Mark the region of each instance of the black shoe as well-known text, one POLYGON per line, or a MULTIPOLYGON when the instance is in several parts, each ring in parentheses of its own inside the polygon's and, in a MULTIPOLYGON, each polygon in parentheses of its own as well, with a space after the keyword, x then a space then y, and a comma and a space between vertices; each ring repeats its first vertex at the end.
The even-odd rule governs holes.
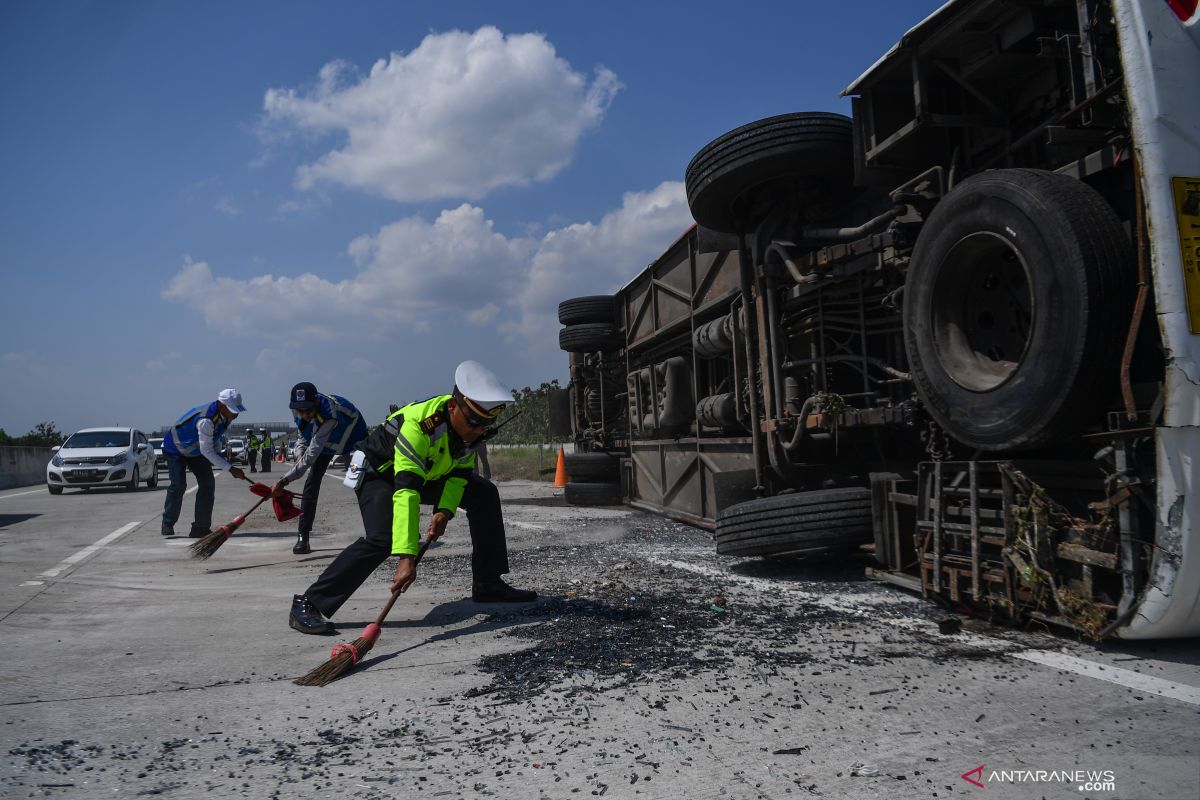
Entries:
POLYGON ((489 581, 477 582, 473 583, 472 598, 474 602, 489 603, 495 602, 506 603, 530 602, 537 599, 537 592, 530 590, 516 589, 498 577, 489 581))
POLYGON ((335 633, 335 628, 332 622, 324 619, 321 613, 305 595, 294 595, 289 618, 290 627, 306 634, 323 635, 335 633))
POLYGON ((309 545, 309 534, 305 532, 300 532, 298 535, 297 541, 292 550, 293 554, 306 554, 311 553, 311 549, 309 545))
POLYGON ((161 534, 166 537, 173 537, 176 535, 172 525, 163 524, 161 527, 161 534))
POLYGON ((189 531, 188 538, 202 538, 208 536, 211 531, 204 529, 200 529, 194 528, 189 531))

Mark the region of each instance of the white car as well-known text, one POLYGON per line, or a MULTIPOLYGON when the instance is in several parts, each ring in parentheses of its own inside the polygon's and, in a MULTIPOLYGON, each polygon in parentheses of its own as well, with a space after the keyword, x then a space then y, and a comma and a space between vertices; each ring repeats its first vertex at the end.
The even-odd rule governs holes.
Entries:
POLYGON ((119 486, 131 491, 136 489, 139 482, 144 480, 151 489, 159 484, 155 460, 155 450, 141 431, 129 428, 87 428, 75 433, 57 450, 47 466, 46 478, 48 491, 56 495, 71 487, 84 489, 119 486))
POLYGON ((226 460, 235 465, 239 463, 248 463, 249 451, 247 450, 245 440, 240 438, 232 438, 228 440, 226 451, 226 460))
POLYGON ((166 470, 168 469, 164 452, 162 451, 164 438, 149 438, 148 440, 155 452, 156 470, 166 470))

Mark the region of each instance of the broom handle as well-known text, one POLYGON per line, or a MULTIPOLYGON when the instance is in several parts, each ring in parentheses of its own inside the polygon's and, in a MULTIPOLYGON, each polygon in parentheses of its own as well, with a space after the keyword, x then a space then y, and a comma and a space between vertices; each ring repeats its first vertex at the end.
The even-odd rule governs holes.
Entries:
MULTIPOLYGON (((400 596, 400 592, 393 592, 389 600, 377 617, 374 622, 375 626, 380 626, 400 596)), ((432 540, 428 538, 422 543, 414 562, 414 568, 418 564, 428 548, 432 540)))
POLYGON ((262 497, 246 512, 241 516, 244 518, 248 517, 251 513, 259 507, 268 497, 262 497))

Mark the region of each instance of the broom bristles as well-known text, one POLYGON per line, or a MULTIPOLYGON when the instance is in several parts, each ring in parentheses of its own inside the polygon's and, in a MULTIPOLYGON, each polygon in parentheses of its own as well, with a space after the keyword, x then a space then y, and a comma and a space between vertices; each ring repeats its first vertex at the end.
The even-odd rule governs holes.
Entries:
POLYGON ((226 526, 222 526, 190 545, 191 557, 200 560, 206 560, 216 553, 217 551, 232 534, 226 526))
POLYGON ((349 645, 356 651, 353 655, 340 646, 335 649, 336 655, 331 656, 326 662, 293 681, 295 685, 308 686, 325 686, 349 670, 370 650, 374 643, 374 639, 360 637, 349 645))

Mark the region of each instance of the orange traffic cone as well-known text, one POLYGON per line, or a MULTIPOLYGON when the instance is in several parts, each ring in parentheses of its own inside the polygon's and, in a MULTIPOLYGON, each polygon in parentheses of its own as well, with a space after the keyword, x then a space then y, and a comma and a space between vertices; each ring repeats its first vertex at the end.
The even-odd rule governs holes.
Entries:
POLYGON ((564 448, 560 446, 555 474, 554 487, 558 488, 565 487, 568 482, 568 478, 565 467, 565 463, 564 448))

